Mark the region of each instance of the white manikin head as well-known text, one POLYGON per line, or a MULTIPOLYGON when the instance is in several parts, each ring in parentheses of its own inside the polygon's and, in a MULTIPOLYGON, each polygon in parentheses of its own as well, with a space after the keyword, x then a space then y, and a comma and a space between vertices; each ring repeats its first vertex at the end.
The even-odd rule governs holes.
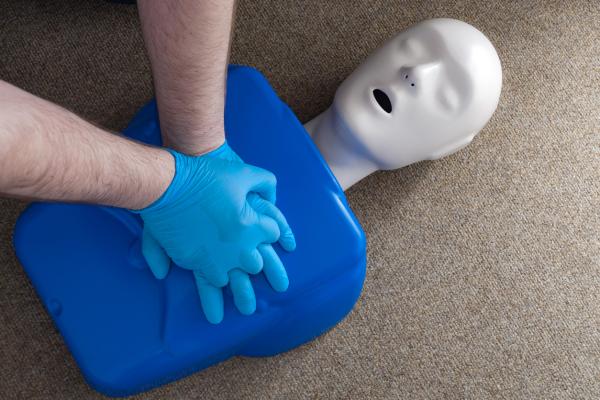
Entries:
MULTIPOLYGON (((365 60, 338 88, 332 107, 320 116, 305 125, 311 134, 340 181, 344 189, 377 169, 396 169, 418 161, 443 157, 465 147, 488 121, 497 107, 501 90, 502 76, 500 61, 492 44, 480 31, 466 23, 451 19, 431 19, 413 26, 390 39, 365 60), (351 162, 358 166, 361 162, 369 171, 362 173, 340 171, 341 180, 336 170, 351 162), (338 149, 323 149, 335 145, 338 149), (321 135, 336 136, 326 138, 321 135)), ((357 168, 347 165, 351 170, 357 168)))

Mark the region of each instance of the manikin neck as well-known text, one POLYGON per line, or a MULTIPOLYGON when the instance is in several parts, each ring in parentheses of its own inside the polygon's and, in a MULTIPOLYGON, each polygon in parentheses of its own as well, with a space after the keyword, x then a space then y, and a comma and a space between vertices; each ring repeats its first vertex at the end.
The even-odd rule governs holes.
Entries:
POLYGON ((349 129, 336 112, 332 106, 324 112, 305 124, 304 126, 307 131, 316 145, 343 189, 344 191, 363 178, 380 169, 373 162, 347 139, 352 137, 351 132, 342 132, 349 129))

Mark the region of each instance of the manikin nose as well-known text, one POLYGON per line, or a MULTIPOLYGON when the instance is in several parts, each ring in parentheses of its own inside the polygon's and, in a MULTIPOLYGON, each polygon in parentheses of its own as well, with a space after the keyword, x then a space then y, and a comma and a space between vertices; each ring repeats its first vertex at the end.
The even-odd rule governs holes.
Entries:
POLYGON ((439 63, 433 62, 429 63, 420 64, 415 66, 404 66, 400 68, 399 72, 400 81, 400 85, 405 88, 415 88, 426 82, 435 75, 437 74, 439 67, 439 63))
POLYGON ((401 101, 412 98, 411 94, 417 94, 420 86, 428 81, 433 81, 439 67, 439 63, 431 63, 425 63, 414 66, 403 66, 398 70, 399 79, 395 79, 388 87, 388 89, 380 88, 375 88, 372 93, 373 97, 381 109, 390 115, 394 107, 394 102, 401 101), (388 90, 387 94, 385 90, 388 90))

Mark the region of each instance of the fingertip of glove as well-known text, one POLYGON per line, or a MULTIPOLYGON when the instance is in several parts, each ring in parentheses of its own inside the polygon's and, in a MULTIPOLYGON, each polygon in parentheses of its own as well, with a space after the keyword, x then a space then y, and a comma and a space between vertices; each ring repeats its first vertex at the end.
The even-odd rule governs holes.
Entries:
POLYGON ((237 307, 240 313, 244 315, 253 315, 256 310, 256 302, 254 301, 247 301, 249 302, 245 302, 242 304, 236 304, 237 307))
POLYGON ((296 243, 295 236, 290 233, 286 233, 281 235, 279 241, 283 249, 289 252, 293 251, 295 250, 297 245, 296 243))
POLYGON ((281 293, 287 291, 287 290, 289 287, 289 280, 286 275, 285 277, 282 277, 282 278, 273 288, 275 291, 281 293))
POLYGON ((223 313, 214 313, 216 314, 210 313, 206 313, 206 318, 208 322, 214 325, 220 324, 222 321, 224 316, 223 313))
POLYGON ((168 271, 165 270, 165 271, 158 272, 152 271, 154 276, 157 280, 164 280, 168 274, 168 271))

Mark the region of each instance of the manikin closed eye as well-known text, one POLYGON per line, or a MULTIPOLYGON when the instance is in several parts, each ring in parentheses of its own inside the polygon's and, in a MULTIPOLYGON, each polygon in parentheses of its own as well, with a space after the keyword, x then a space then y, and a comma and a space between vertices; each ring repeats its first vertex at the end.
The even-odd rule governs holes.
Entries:
POLYGON ((466 147, 490 119, 498 104, 502 81, 500 60, 493 46, 483 33, 466 23, 451 19, 432 19, 414 25, 386 42, 363 62, 338 88, 332 106, 309 122, 305 126, 343 188, 347 188, 376 170, 400 168, 415 162, 440 158, 466 147))

